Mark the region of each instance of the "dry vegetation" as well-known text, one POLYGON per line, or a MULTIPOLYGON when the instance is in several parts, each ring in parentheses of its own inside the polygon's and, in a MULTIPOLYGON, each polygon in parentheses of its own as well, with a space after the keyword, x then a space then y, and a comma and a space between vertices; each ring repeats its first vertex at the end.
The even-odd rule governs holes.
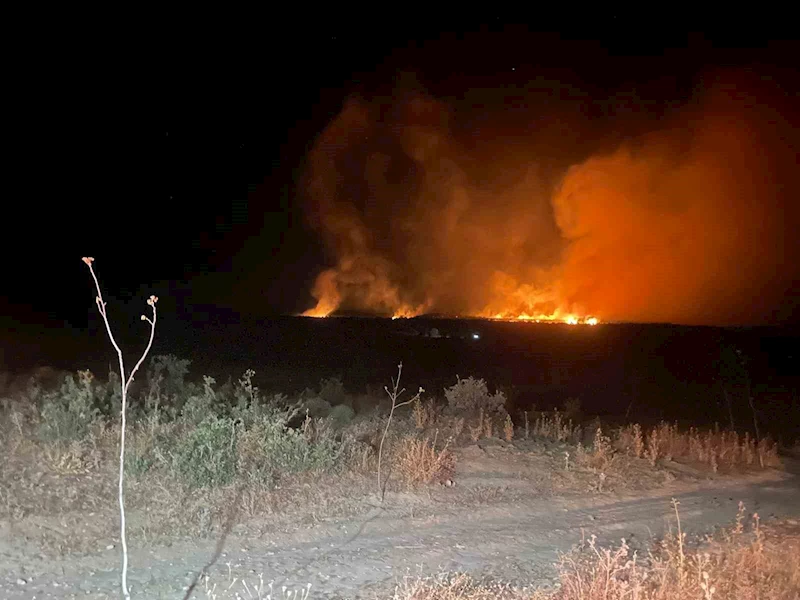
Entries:
POLYGON ((720 431, 718 427, 713 430, 702 433, 694 427, 685 432, 679 431, 677 426, 662 422, 643 436, 641 426, 636 424, 627 426, 620 431, 618 437, 619 447, 638 458, 645 457, 654 467, 661 457, 667 460, 682 459, 698 462, 708 466, 713 472, 717 472, 721 467, 730 469, 739 466, 751 467, 757 464, 761 468, 779 465, 777 445, 767 438, 756 440, 746 431, 741 437, 736 431, 720 431))
MULTIPOLYGON (((377 452, 388 414, 386 399, 358 400, 345 392, 340 380, 325 380, 294 398, 261 392, 253 383, 253 371, 220 386, 210 376, 195 384, 187 381, 189 362, 170 356, 153 357, 139 387, 130 392, 126 495, 131 539, 150 544, 178 536, 217 536, 231 517, 254 532, 290 527, 299 521, 357 514, 364 506, 358 501, 376 496, 377 452), (373 405, 356 413, 353 406, 373 405)), ((490 394, 484 381, 468 378, 445 390, 443 399, 417 397, 396 414, 383 448, 391 491, 412 491, 428 485, 457 483, 462 466, 455 462, 464 451, 487 439, 526 458, 549 457, 540 476, 557 477, 562 485, 586 492, 640 484, 671 461, 685 462, 707 473, 745 471, 780 466, 776 444, 728 431, 682 431, 667 422, 646 430, 636 423, 612 430, 595 421, 577 423, 567 416, 581 413, 574 401, 562 411, 523 413, 516 424, 497 394, 490 394)), ((119 381, 113 372, 104 383, 85 370, 50 386, 35 378, 3 399, 0 432, 0 519, 12 522, 42 549, 59 555, 86 551, 115 537, 116 465, 119 441, 119 381)), ((789 598, 787 590, 797 590, 799 557, 796 544, 780 554, 756 522, 752 533, 738 527, 698 550, 689 551, 681 536, 669 538, 646 557, 635 556, 624 543, 616 549, 601 549, 590 540, 583 552, 563 557, 560 590, 554 593, 523 591, 504 584, 483 584, 462 575, 404 582, 394 597, 398 600, 509 598, 616 599, 695 598, 789 598)), ((489 491, 487 497, 502 499, 502 494, 489 491)))
MULTIPOLYGON (((350 396, 340 396, 341 383, 329 380, 291 400, 282 394, 265 395, 252 384, 253 371, 248 371, 239 381, 219 385, 209 376, 197 384, 187 382, 188 361, 158 355, 151 362, 143 385, 131 398, 125 468, 131 536, 151 540, 179 535, 214 535, 235 507, 241 520, 260 518, 269 527, 279 527, 313 512, 316 518, 349 514, 360 510, 355 501, 376 493, 374 476, 380 435, 386 421, 379 398, 373 398, 373 409, 356 417, 350 396), (333 397, 344 403, 332 406, 333 397)), ((92 529, 65 527, 56 536, 49 529, 38 530, 39 542, 60 553, 86 550, 91 544, 114 535, 115 481, 120 429, 115 417, 119 411, 118 379, 112 373, 104 383, 86 371, 64 376, 58 385, 47 387, 36 377, 12 394, 4 394, 0 444, 0 518, 20 524, 43 517, 77 525, 86 515, 105 516, 93 521, 92 529)), ((406 415, 389 430, 383 455, 390 474, 389 489, 410 489, 451 478, 456 464, 449 441, 432 432, 414 429, 406 415)))
MULTIPOLYGON (((325 496, 324 509, 337 516, 354 510, 353 497, 376 493, 374 479, 380 435, 386 423, 385 401, 374 397, 372 409, 356 415, 354 398, 345 393, 339 380, 326 380, 292 400, 281 394, 263 394, 253 383, 254 372, 248 371, 237 381, 219 385, 209 376, 200 383, 186 382, 189 362, 165 355, 152 358, 142 386, 132 392, 126 464, 132 535, 149 538, 179 534, 212 534, 226 518, 232 504, 247 518, 287 516, 288 521, 305 511, 304 498, 315 503, 325 496), (311 478, 320 491, 308 491, 311 478), (348 491, 341 498, 334 492, 342 487, 348 491)), ((776 444, 728 431, 681 431, 666 422, 646 431, 636 423, 606 433, 599 422, 579 426, 559 411, 524 413, 522 427, 515 426, 499 395, 489 393, 483 380, 461 379, 444 393, 446 402, 417 398, 397 416, 387 435, 385 452, 391 489, 402 490, 456 479, 456 459, 461 449, 488 438, 500 439, 530 455, 541 451, 543 441, 561 453, 549 468, 573 477, 586 472, 594 482, 625 484, 633 468, 646 473, 666 461, 684 461, 709 472, 757 469, 780 466, 776 444)), ((0 518, 22 521, 27 517, 52 516, 68 521, 70 515, 105 514, 114 503, 114 458, 118 450, 118 379, 113 372, 104 383, 85 370, 48 389, 37 378, 3 402, 0 518)))
MULTIPOLYGON (((642 555, 632 551, 624 539, 616 547, 601 547, 593 536, 569 554, 562 555, 558 564, 558 582, 547 589, 535 586, 491 580, 479 580, 463 573, 446 573, 424 578, 407 577, 396 586, 394 593, 383 597, 389 600, 672 600, 680 598, 696 598, 700 600, 792 600, 800 597, 800 526, 795 522, 774 523, 767 529, 761 525, 757 513, 745 524, 745 507, 741 504, 735 524, 713 536, 689 541, 681 529, 678 502, 672 501, 675 517, 674 529, 642 555)), ((236 597, 266 599, 305 600, 310 588, 276 590, 262 578, 249 582, 230 579, 223 588, 242 590, 236 597)), ((205 598, 216 600, 223 583, 205 580, 205 598)))
POLYGON ((555 590, 545 591, 494 582, 490 583, 479 582, 464 574, 444 575, 435 578, 411 580, 400 585, 391 600, 670 600, 680 598, 697 598, 703 600, 795 600, 800 593, 800 527, 775 524, 768 533, 760 526, 758 515, 754 515, 750 530, 746 531, 742 505, 735 526, 690 548, 685 534, 681 532, 678 507, 675 502, 676 532, 667 536, 644 557, 632 552, 624 540, 615 548, 600 548, 593 536, 578 550, 562 557, 559 566, 559 582, 555 590))
POLYGON ((406 437, 399 441, 395 454, 398 474, 401 480, 411 487, 436 481, 440 483, 447 483, 455 472, 455 458, 446 445, 441 450, 437 450, 436 440, 421 439, 406 437))

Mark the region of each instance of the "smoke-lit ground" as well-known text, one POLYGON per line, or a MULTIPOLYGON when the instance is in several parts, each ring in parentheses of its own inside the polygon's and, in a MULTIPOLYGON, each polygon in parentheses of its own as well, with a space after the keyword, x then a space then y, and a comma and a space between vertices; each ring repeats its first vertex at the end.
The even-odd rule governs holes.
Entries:
POLYGON ((412 80, 404 79, 384 95, 351 97, 317 140, 308 158, 306 184, 309 218, 330 249, 332 267, 320 273, 311 292, 318 303, 305 314, 319 317, 347 309, 382 315, 441 314, 467 316, 555 319, 598 317, 602 321, 657 322, 718 325, 776 323, 791 317, 797 278, 796 223, 798 131, 789 114, 791 91, 781 88, 778 78, 745 70, 703 73, 690 96, 656 103, 631 91, 600 99, 576 85, 537 78, 523 88, 469 89, 459 98, 437 98, 412 80))

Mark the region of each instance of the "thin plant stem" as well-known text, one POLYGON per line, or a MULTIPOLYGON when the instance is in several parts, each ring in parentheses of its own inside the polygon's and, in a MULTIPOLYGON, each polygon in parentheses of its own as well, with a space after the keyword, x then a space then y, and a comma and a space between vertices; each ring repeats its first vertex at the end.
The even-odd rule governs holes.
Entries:
POLYGON ((118 490, 118 499, 120 511, 120 536, 123 553, 123 560, 121 578, 122 594, 126 600, 130 600, 130 592, 127 584, 128 552, 126 530, 126 519, 123 488, 124 482, 124 466, 126 435, 126 424, 127 392, 129 386, 152 346, 157 318, 156 305, 158 298, 152 294, 146 303, 151 306, 153 312, 152 319, 142 314, 141 319, 150 323, 150 334, 148 343, 139 360, 131 371, 126 381, 123 354, 112 333, 106 310, 106 304, 103 300, 100 286, 92 265, 94 258, 85 256, 82 261, 88 266, 97 291, 96 303, 105 325, 108 336, 117 353, 120 371, 121 387, 121 421, 118 490))
POLYGON ((395 410, 400 407, 410 404, 418 400, 424 391, 422 387, 420 387, 417 394, 409 400, 398 404, 397 399, 406 389, 399 389, 400 380, 402 371, 402 362, 398 364, 398 375, 396 379, 392 378, 392 390, 385 386, 385 390, 392 402, 390 413, 383 432, 379 446, 378 455, 377 478, 378 492, 381 498, 382 503, 385 496, 385 489, 381 474, 382 458, 384 444, 395 410))

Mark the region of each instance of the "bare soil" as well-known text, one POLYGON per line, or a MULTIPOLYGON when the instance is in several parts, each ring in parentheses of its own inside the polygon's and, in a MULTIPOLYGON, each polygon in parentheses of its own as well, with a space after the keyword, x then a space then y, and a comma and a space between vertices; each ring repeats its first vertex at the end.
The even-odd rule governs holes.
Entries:
MULTIPOLYGON (((375 495, 354 495, 346 516, 297 517, 293 525, 275 529, 251 519, 236 526, 225 541, 223 552, 193 593, 193 598, 255 598, 259 581, 274 583, 277 599, 283 586, 300 590, 311 584, 309 598, 389 598, 396 584, 404 578, 454 570, 526 585, 554 586, 556 579, 555 563, 560 552, 567 552, 593 533, 603 543, 616 543, 624 537, 634 549, 642 549, 676 523, 670 499, 678 499, 683 531, 701 534, 733 522, 740 500, 750 514, 757 512, 765 524, 777 518, 793 526, 800 525, 800 494, 796 463, 789 462, 785 471, 769 470, 746 474, 711 475, 688 465, 668 464, 652 470, 643 460, 602 479, 596 472, 567 467, 558 446, 535 452, 524 444, 507 444, 493 439, 458 449, 458 463, 453 485, 436 485, 412 493, 393 489, 382 501, 375 495)), ((118 598, 121 555, 118 540, 97 537, 86 551, 57 553, 31 533, 36 529, 48 530, 57 537, 82 522, 89 540, 98 518, 113 519, 112 510, 98 515, 78 515, 71 521, 31 516, 15 522, 0 521, 0 598, 17 599, 118 598)), ((207 537, 185 538, 169 541, 131 540, 129 580, 134 598, 182 598, 191 579, 214 555, 215 540, 207 537)), ((134 522, 142 516, 131 514, 134 522)))

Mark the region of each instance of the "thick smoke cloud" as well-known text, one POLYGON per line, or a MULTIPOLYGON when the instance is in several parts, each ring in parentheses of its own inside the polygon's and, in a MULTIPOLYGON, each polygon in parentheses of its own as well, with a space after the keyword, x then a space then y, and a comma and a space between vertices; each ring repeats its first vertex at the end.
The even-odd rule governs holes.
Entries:
POLYGON ((685 105, 644 128, 637 116, 635 133, 619 143, 619 130, 634 130, 624 116, 606 117, 601 126, 584 116, 583 103, 574 110, 524 103, 509 116, 508 101, 492 104, 442 102, 415 88, 395 90, 390 99, 351 98, 318 139, 309 156, 307 174, 309 216, 330 249, 336 265, 320 274, 311 293, 319 303, 308 314, 325 315, 338 310, 407 315, 431 312, 465 316, 597 316, 604 320, 723 324, 771 321, 785 316, 773 312, 796 280, 795 252, 797 131, 784 113, 786 94, 748 73, 726 73, 705 84, 685 105))

